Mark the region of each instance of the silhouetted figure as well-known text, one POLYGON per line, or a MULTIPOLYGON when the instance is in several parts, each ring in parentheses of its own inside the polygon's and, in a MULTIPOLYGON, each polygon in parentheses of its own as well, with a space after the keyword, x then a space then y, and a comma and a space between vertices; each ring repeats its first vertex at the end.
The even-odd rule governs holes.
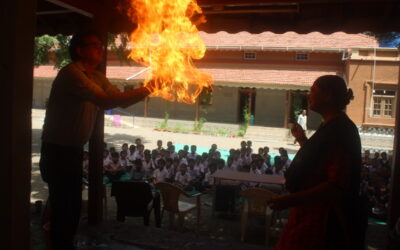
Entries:
POLYGON ((364 249, 365 215, 359 195, 361 163, 361 144, 357 128, 344 112, 345 107, 353 97, 351 89, 347 89, 345 81, 340 77, 332 75, 327 75, 318 78, 313 84, 309 97, 309 108, 323 116, 323 122, 313 136, 308 139, 300 125, 294 125, 292 132, 301 146, 291 165, 285 173, 286 181, 286 187, 290 194, 277 197, 270 202, 270 206, 276 210, 291 208, 288 221, 276 246, 276 250, 315 250, 330 249, 353 250, 364 249))
POLYGON ((96 70, 102 61, 105 44, 101 41, 101 36, 94 32, 83 32, 73 36, 70 43, 69 52, 73 62, 60 70, 52 85, 43 128, 40 166, 41 174, 44 181, 48 183, 49 191, 49 199, 51 206, 50 233, 53 250, 74 249, 73 240, 78 226, 81 206, 83 146, 91 136, 98 112, 102 109, 108 109, 118 106, 126 107, 140 101, 150 93, 149 89, 145 87, 125 92, 121 92, 107 80, 104 74, 96 70))

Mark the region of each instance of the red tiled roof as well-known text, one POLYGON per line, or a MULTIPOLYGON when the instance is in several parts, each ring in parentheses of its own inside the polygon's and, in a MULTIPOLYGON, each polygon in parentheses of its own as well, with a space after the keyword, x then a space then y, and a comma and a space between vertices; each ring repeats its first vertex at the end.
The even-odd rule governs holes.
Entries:
POLYGON ((364 47, 379 47, 379 44, 376 38, 363 34, 349 34, 342 32, 337 32, 330 34, 323 34, 319 32, 313 32, 306 34, 300 34, 293 32, 288 32, 281 34, 277 34, 270 32, 265 32, 258 34, 251 34, 245 31, 234 34, 227 33, 227 32, 222 31, 217 33, 211 33, 200 32, 200 34, 203 39, 206 46, 258 46, 269 47, 312 48, 341 48, 364 47))
MULTIPOLYGON (((215 82, 219 85, 239 86, 241 83, 247 86, 262 87, 274 86, 277 87, 286 85, 307 87, 311 86, 315 79, 321 75, 330 74, 340 74, 340 72, 332 71, 310 70, 300 69, 302 70, 290 69, 245 69, 241 68, 237 69, 223 68, 200 68, 201 71, 210 73, 213 77, 215 82), (228 83, 237 83, 235 84, 226 84, 228 83)), ((110 79, 125 79, 142 70, 145 67, 135 66, 130 67, 126 66, 122 67, 118 66, 107 66, 107 77, 110 79)), ((34 75, 36 77, 49 77, 51 78, 56 76, 57 72, 52 66, 42 66, 35 68, 34 75)), ((143 79, 145 76, 145 72, 137 77, 134 79, 143 79)))
MULTIPOLYGON (((364 47, 379 47, 379 44, 376 38, 363 34, 349 34, 342 32, 337 32, 330 34, 323 34, 319 32, 313 32, 306 34, 300 34, 293 32, 288 32, 281 34, 277 34, 270 32, 265 32, 258 34, 252 34, 245 31, 233 34, 223 31, 216 33, 206 33, 201 31, 200 35, 203 39, 206 46, 246 46, 269 47, 308 48, 330 48, 334 49, 341 48, 364 47)), ((118 37, 116 43, 120 44, 118 37)))

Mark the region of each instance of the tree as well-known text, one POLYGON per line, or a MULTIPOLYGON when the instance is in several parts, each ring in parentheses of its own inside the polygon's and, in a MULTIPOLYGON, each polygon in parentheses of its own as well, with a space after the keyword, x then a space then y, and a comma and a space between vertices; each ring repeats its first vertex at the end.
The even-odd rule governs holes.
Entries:
POLYGON ((363 33, 372 36, 374 36, 378 41, 381 47, 395 47, 400 48, 400 34, 399 32, 395 32, 379 33, 380 34, 369 32, 368 32, 363 33))
POLYGON ((57 42, 56 54, 55 52, 56 58, 54 67, 57 68, 61 68, 67 65, 72 61, 69 55, 68 46, 69 48, 69 43, 71 39, 71 36, 67 36, 59 34, 55 36, 55 37, 58 43, 57 42))
POLYGON ((49 63, 49 50, 54 47, 57 43, 57 39, 54 37, 46 35, 44 35, 39 37, 35 37, 34 44, 35 42, 34 51, 34 66, 38 66, 40 65, 49 63))
MULTIPOLYGON (((71 38, 71 36, 68 36, 59 34, 55 36, 44 35, 39 37, 35 37, 34 56, 34 66, 38 66, 50 63, 49 53, 51 50, 55 50, 55 55, 54 68, 61 68, 65 66, 71 62, 68 49, 71 38)), ((129 42, 129 38, 128 34, 124 33, 119 35, 109 34, 107 42, 108 47, 115 52, 117 56, 121 63, 125 63, 129 65, 132 61, 127 56, 126 50, 129 42), (117 45, 117 39, 119 37, 117 45)))
POLYGON ((131 65, 132 61, 128 56, 126 52, 127 51, 129 40, 130 42, 129 35, 126 33, 122 33, 118 35, 116 35, 109 33, 108 38, 108 46, 109 46, 111 50, 115 52, 118 58, 121 63, 126 63, 127 65, 131 65), (117 45, 117 39, 119 43, 117 45))

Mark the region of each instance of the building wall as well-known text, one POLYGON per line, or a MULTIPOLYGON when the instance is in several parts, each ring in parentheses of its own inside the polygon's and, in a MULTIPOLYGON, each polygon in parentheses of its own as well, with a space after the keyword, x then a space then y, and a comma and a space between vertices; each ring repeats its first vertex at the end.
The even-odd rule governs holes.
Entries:
POLYGON ((202 111, 199 116, 204 116, 207 120, 211 122, 232 123, 237 123, 238 119, 238 108, 239 104, 238 101, 239 97, 238 92, 238 88, 230 87, 214 86, 212 96, 213 94, 212 101, 212 105, 202 105, 201 109, 205 110, 206 115, 202 111))
MULTIPOLYGON (((394 117, 395 111, 393 109, 393 117, 389 118, 378 118, 372 116, 372 107, 371 100, 372 88, 376 89, 380 88, 396 90, 399 82, 399 74, 400 64, 398 60, 398 56, 397 52, 393 53, 393 51, 381 51, 381 53, 377 53, 377 55, 374 68, 374 60, 371 60, 372 52, 368 50, 366 51, 361 50, 355 52, 351 59, 350 59, 346 68, 347 74, 347 79, 349 86, 354 91, 354 100, 348 105, 347 112, 350 118, 355 122, 357 126, 371 126, 394 127, 395 121, 394 117), (372 84, 374 77, 375 74, 375 79, 374 84, 372 84)), ((399 93, 396 93, 397 99, 399 93)), ((392 107, 396 107, 394 103, 392 107)))
POLYGON ((286 91, 282 90, 264 89, 257 89, 256 94, 256 104, 254 118, 255 125, 259 126, 278 127, 284 127, 285 115, 286 91))
MULTIPOLYGON (((204 58, 197 63, 220 63, 241 64, 243 67, 243 64, 255 65, 260 64, 272 64, 278 66, 284 66, 290 65, 296 67, 296 65, 309 66, 317 64, 320 66, 337 66, 338 62, 340 62, 342 57, 342 53, 331 53, 305 52, 309 57, 308 61, 295 61, 296 52, 279 51, 254 51, 256 54, 256 60, 248 60, 244 59, 244 51, 215 50, 207 50, 204 58)), ((251 52, 250 50, 245 52, 251 52)))
POLYGON ((35 108, 45 108, 47 100, 50 94, 51 88, 52 83, 54 79, 52 78, 42 78, 34 77, 33 84, 33 100, 32 107, 35 108))

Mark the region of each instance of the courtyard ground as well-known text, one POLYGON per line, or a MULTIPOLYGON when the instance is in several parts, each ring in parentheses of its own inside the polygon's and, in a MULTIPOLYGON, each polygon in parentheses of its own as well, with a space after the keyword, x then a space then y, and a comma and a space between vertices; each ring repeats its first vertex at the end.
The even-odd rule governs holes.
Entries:
MULTIPOLYGON (((85 211, 84 212, 78 236, 79 249, 120 249, 124 250, 151 249, 205 249, 209 250, 216 249, 220 250, 227 249, 266 249, 264 243, 264 229, 262 223, 256 220, 252 222, 248 229, 248 238, 245 244, 240 241, 240 220, 237 214, 233 216, 211 215, 212 194, 202 196, 202 220, 199 233, 194 234, 194 217, 190 214, 183 234, 165 229, 168 221, 168 215, 164 217, 162 228, 155 228, 153 222, 148 228, 142 227, 142 218, 130 218, 124 223, 116 222, 115 217, 116 205, 108 190, 108 217, 103 224, 95 228, 89 227, 86 220, 85 211)), ((203 147, 210 147, 214 142, 221 149, 239 148, 241 140, 253 140, 253 149, 266 146, 270 148, 271 153, 277 153, 280 146, 286 148, 290 154, 295 154, 300 146, 292 144, 293 140, 285 137, 281 138, 270 136, 274 139, 230 137, 162 132, 156 131, 152 128, 136 127, 125 127, 105 126, 105 139, 109 147, 114 146, 119 149, 123 143, 133 144, 136 138, 140 138, 147 149, 152 149, 156 147, 156 141, 160 139, 165 143, 170 140, 175 144, 197 145, 203 147)), ((48 193, 46 184, 41 180, 38 165, 40 154, 40 138, 44 115, 44 110, 32 110, 32 172, 31 189, 32 217, 32 241, 34 250, 46 249, 41 228, 41 210, 36 210, 33 204, 37 201, 46 201, 48 193)), ((372 221, 369 225, 367 238, 368 250, 384 249, 386 237, 386 226, 372 221)), ((271 250, 278 236, 277 234, 272 234, 270 245, 271 250)), ((87 194, 84 190, 84 197, 87 198, 87 194)), ((286 211, 281 216, 285 218, 286 211)))

